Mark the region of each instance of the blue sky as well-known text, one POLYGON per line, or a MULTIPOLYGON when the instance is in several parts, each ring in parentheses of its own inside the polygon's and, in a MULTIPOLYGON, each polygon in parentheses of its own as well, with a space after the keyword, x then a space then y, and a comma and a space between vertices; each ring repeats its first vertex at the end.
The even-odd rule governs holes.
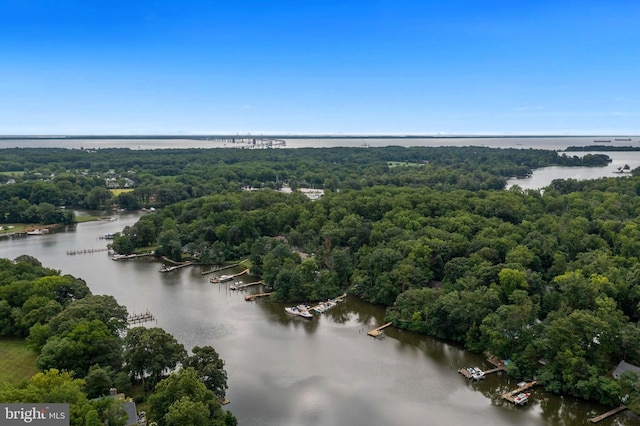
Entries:
POLYGON ((348 1, 200 1, 0 0, 0 134, 170 134, 229 133, 276 134, 640 134, 640 1, 580 1, 563 0, 547 1, 348 1))

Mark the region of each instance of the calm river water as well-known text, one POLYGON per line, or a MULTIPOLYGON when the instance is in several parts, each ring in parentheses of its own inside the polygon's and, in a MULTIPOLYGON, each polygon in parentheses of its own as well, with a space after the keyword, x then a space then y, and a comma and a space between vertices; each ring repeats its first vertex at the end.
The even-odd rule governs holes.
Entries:
MULTIPOLYGON (((159 273, 160 263, 147 260, 112 261, 108 252, 69 256, 67 250, 103 248, 107 243, 98 236, 120 230, 138 219, 140 213, 120 215, 118 221, 81 223, 74 231, 0 241, 0 257, 12 259, 23 254, 34 256, 45 265, 86 280, 93 293, 112 295, 133 314, 149 310, 157 319, 157 325, 171 333, 189 350, 196 345, 214 346, 224 359, 229 378, 228 407, 237 417, 240 425, 309 426, 368 425, 587 425, 590 417, 606 411, 605 407, 545 393, 541 388, 534 388, 530 403, 523 407, 511 406, 500 398, 501 393, 517 387, 517 382, 504 376, 492 375, 480 383, 471 383, 456 372, 460 368, 469 366, 490 367, 481 356, 466 352, 461 347, 424 336, 389 328, 384 339, 376 340, 366 335, 367 331, 382 323, 384 312, 382 308, 351 298, 319 317, 309 321, 285 314, 282 303, 244 302, 243 293, 231 291, 228 284, 211 284, 198 267, 190 267, 167 273, 159 273)), ((600 424, 637 425, 639 419, 627 412, 600 424)))

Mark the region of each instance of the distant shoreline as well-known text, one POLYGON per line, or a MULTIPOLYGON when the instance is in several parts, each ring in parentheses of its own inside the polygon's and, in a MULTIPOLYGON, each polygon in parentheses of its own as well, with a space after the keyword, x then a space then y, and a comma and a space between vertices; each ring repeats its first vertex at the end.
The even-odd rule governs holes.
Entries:
POLYGON ((202 140, 222 138, 230 139, 234 138, 279 139, 516 139, 539 138, 599 138, 603 137, 626 138, 638 138, 640 135, 618 135, 614 134, 602 135, 500 135, 374 135, 359 135, 355 134, 345 135, 328 134, 324 135, 313 134, 309 135, 299 134, 290 135, 278 134, 264 134, 258 135, 242 134, 210 134, 208 135, 0 135, 0 140, 106 140, 146 140, 150 139, 177 140, 202 140))

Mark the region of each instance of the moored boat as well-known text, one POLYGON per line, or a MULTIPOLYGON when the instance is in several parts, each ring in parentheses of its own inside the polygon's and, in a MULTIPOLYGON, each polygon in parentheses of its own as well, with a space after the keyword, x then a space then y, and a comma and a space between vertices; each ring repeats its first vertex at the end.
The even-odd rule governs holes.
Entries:
POLYGON ((486 379, 485 374, 479 367, 475 367, 474 370, 476 371, 472 374, 471 378, 475 380, 477 380, 486 379))
POLYGON ((313 316, 308 310, 308 306, 302 304, 294 307, 286 307, 284 308, 287 313, 305 318, 305 319, 309 319, 313 318, 313 316))
POLYGON ((232 275, 222 275, 218 277, 212 277, 210 280, 211 283, 220 283, 229 281, 233 279, 235 277, 232 275))
POLYGON ((531 393, 519 393, 513 400, 514 404, 519 405, 523 405, 528 402, 528 401, 530 394, 531 393))
POLYGON ((45 230, 41 229, 33 229, 35 230, 27 231, 26 234, 29 235, 43 235, 45 232, 45 230))

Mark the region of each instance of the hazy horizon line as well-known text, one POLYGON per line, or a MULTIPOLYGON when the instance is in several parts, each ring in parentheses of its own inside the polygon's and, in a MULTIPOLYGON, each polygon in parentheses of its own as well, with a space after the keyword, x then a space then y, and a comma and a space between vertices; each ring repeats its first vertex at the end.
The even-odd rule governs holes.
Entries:
POLYGON ((155 138, 168 139, 239 138, 243 139, 250 138, 269 138, 273 139, 284 138, 308 139, 323 138, 347 139, 362 138, 374 139, 417 138, 433 139, 444 138, 554 138, 603 137, 640 137, 640 134, 614 133, 573 134, 565 133, 463 133, 358 133, 248 133, 215 133, 169 133, 129 134, 125 133, 119 134, 0 134, 0 139, 8 140, 15 139, 21 140, 38 139, 80 139, 84 138, 97 139, 151 139, 155 138))

